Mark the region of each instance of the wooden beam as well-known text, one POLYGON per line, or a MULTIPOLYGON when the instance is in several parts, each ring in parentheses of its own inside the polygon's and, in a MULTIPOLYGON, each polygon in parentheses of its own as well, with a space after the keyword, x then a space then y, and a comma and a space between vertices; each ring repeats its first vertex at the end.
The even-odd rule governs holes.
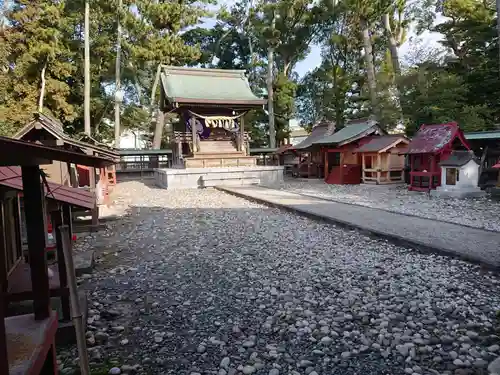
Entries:
MULTIPOLYGON (((63 223, 62 213, 61 210, 51 212, 52 227, 55 234, 56 243, 57 251, 57 262, 59 274, 59 281, 61 289, 68 287, 67 275, 63 247, 63 242, 60 230, 60 227, 63 223)), ((70 309, 70 302, 68 296, 61 296, 62 316, 63 320, 67 321, 71 320, 70 309)))
POLYGON ((35 320, 44 320, 50 316, 50 299, 48 273, 47 264, 45 256, 46 238, 44 222, 45 222, 44 199, 43 189, 40 178, 40 168, 37 166, 22 166, 22 177, 24 189, 24 204, 28 242, 28 249, 32 288, 34 296, 33 305, 35 320))

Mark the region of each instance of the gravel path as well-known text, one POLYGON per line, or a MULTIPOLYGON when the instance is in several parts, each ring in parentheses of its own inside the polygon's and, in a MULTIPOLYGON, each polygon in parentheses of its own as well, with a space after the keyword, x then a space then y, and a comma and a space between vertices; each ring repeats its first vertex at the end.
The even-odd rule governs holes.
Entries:
MULTIPOLYGON (((87 337, 94 366, 116 367, 113 373, 142 374, 216 375, 255 374, 259 375, 414 374, 486 374, 486 366, 500 351, 496 313, 500 306, 499 277, 464 262, 433 255, 424 255, 349 231, 260 205, 213 190, 168 191, 147 187, 135 181, 118 185, 119 204, 131 204, 130 215, 110 224, 109 230, 88 237, 78 243, 80 252, 91 246, 98 249, 99 263, 93 275, 82 279, 81 284, 91 295, 87 337)), ((72 373, 74 349, 60 354, 64 374, 72 373)))
POLYGON ((311 180, 307 181, 294 179, 287 179, 283 184, 271 187, 301 194, 310 195, 315 197, 329 199, 343 203, 347 203, 387 210, 389 211, 455 223, 500 232, 500 201, 492 200, 486 197, 477 199, 445 199, 432 197, 424 193, 408 191, 405 186, 378 186, 362 184, 358 185, 335 185, 327 184, 320 180, 311 180))

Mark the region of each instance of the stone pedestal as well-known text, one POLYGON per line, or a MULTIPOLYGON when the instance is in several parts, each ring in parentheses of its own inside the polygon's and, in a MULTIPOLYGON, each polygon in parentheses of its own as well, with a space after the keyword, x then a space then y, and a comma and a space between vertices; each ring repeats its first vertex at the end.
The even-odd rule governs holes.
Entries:
POLYGON ((277 184, 283 181, 283 166, 252 166, 247 167, 209 168, 164 169, 155 169, 155 182, 157 186, 168 189, 183 189, 202 188, 212 186, 223 185, 246 185, 257 184, 272 185, 277 184))
POLYGON ((482 190, 478 187, 461 187, 451 188, 448 186, 440 186, 430 192, 431 196, 439 197, 444 198, 456 198, 460 199, 467 198, 479 198, 485 196, 486 192, 482 190))

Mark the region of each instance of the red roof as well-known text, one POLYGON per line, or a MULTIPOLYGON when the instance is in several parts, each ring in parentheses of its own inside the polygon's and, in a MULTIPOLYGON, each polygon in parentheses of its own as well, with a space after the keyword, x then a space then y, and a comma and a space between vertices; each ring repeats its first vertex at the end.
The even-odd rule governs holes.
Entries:
POLYGON ((408 150, 408 154, 438 153, 442 151, 445 147, 453 142, 458 135, 464 145, 468 147, 467 143, 457 123, 452 122, 446 124, 422 125, 417 133, 410 143, 408 150))
MULTIPOLYGON (((48 192, 45 184, 44 187, 45 193, 47 198, 84 208, 91 209, 96 205, 96 199, 94 194, 87 190, 79 188, 75 188, 47 181, 48 187, 48 192)), ((23 186, 21 168, 19 167, 0 167, 0 185, 20 191, 23 191, 23 186)))

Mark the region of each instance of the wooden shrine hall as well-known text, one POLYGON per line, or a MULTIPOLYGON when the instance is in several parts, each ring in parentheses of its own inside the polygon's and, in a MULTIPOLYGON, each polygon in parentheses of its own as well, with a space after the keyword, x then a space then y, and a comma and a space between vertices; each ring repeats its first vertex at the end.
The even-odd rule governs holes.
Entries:
MULTIPOLYGON (((0 160, 0 167, 20 167, 26 228, 30 284, 27 291, 33 302, 33 313, 8 317, 5 317, 6 305, 10 299, 6 261, 13 254, 8 252, 19 238, 11 239, 12 229, 16 227, 16 215, 6 216, 2 212, 0 253, 0 374, 12 375, 31 374, 57 374, 55 343, 55 336, 58 325, 57 313, 50 308, 51 292, 48 267, 45 251, 46 245, 46 213, 47 195, 56 200, 57 194, 64 194, 64 191, 51 191, 50 185, 46 184, 40 165, 47 165, 55 161, 78 164, 96 168, 103 168, 115 163, 110 159, 87 155, 58 148, 8 138, 0 136, 0 146, 2 153, 0 160), (10 237, 11 243, 6 242, 10 237)), ((8 169, 15 175, 9 178, 12 184, 19 184, 18 168, 8 169)), ((56 232, 57 246, 62 248, 61 233, 57 227, 56 232)), ((65 272, 58 271, 68 278, 76 277, 65 272)), ((63 221, 63 212, 57 225, 63 221)))
POLYGON ((158 121, 164 122, 166 113, 175 113, 179 115, 181 122, 170 138, 173 145, 173 157, 177 166, 183 168, 242 167, 256 165, 256 157, 249 155, 249 134, 245 131, 244 116, 249 110, 261 108, 267 101, 254 95, 251 89, 244 70, 233 70, 190 68, 167 66, 161 66, 156 79, 160 84, 159 115, 158 121))

